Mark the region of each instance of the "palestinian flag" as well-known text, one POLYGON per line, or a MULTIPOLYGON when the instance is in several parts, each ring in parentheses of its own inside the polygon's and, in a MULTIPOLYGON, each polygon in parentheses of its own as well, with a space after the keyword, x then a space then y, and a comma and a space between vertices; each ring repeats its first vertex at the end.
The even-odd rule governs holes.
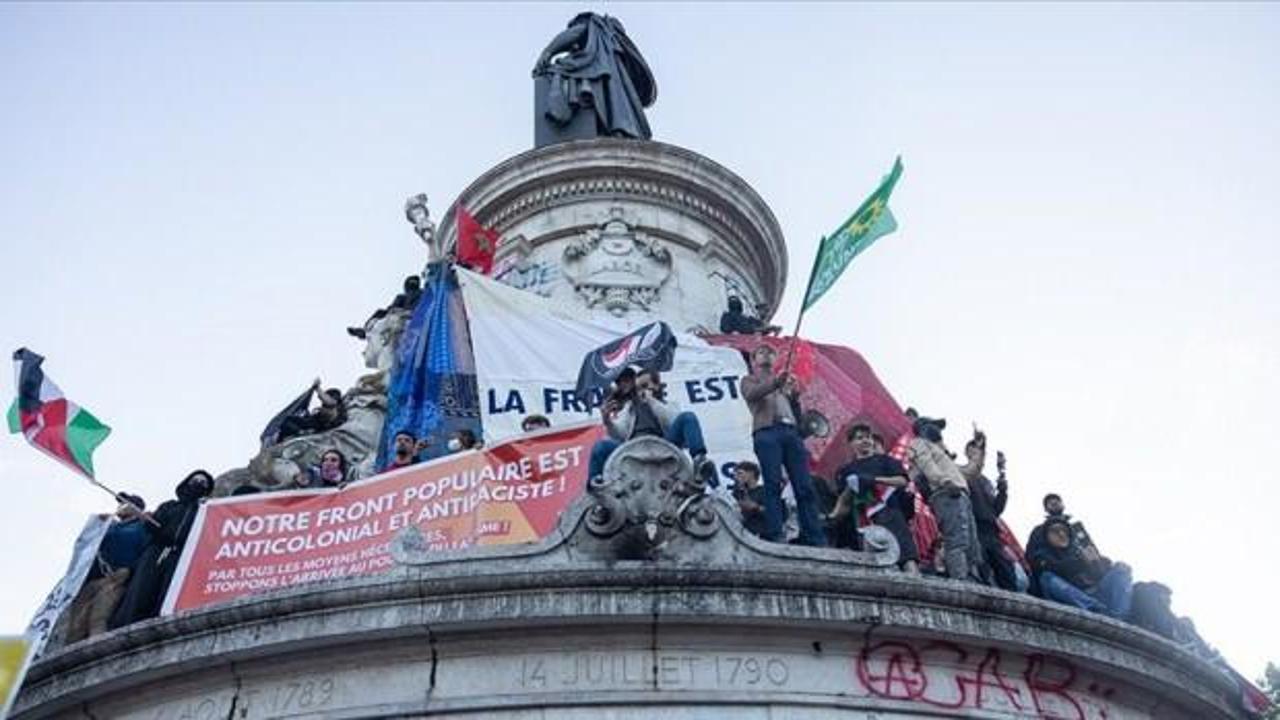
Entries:
POLYGON ((8 425, 11 433, 23 432, 29 443, 87 477, 93 478, 92 451, 110 434, 110 428, 99 421, 92 415, 64 397, 61 391, 43 372, 41 366, 45 358, 23 347, 14 353, 17 391, 18 397, 8 411, 8 425))

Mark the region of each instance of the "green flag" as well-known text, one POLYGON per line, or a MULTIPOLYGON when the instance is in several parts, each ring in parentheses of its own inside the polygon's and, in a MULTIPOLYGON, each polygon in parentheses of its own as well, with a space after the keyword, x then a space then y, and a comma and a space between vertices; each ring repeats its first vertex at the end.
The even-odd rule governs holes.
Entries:
POLYGON ((849 219, 832 234, 821 242, 810 277, 802 311, 807 310, 832 287, 852 260, 880 237, 897 229, 897 223, 888 207, 889 197, 902 172, 902 164, 899 156, 890 173, 849 219))

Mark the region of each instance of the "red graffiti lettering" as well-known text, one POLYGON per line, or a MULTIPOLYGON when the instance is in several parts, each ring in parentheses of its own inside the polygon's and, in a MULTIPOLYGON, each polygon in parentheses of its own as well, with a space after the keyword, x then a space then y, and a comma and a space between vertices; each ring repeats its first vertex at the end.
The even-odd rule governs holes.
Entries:
POLYGON ((1042 717, 1053 720, 1085 720, 1085 714, 1079 703, 1068 692, 1077 677, 1074 666, 1063 660, 1040 654, 1028 655, 1024 679, 1029 689, 1036 712, 1042 717), (1070 707, 1071 715, 1059 714, 1056 709, 1065 709, 1064 705, 1070 707), (1045 702, 1055 697, 1061 702, 1045 702))
MULTIPOLYGON (((934 706, 952 709, 966 706, 967 695, 964 683, 958 673, 951 673, 951 683, 942 686, 934 685, 934 691, 927 695, 923 693, 919 699, 934 706), (943 697, 951 687, 954 687, 955 698, 947 699, 943 697)), ((944 655, 931 663, 929 659, 924 660, 926 667, 962 667, 968 658, 968 653, 958 645, 947 641, 935 641, 924 646, 920 653, 925 656, 944 655)))
MULTIPOLYGON (((934 641, 917 647, 907 642, 887 640, 863 647, 855 660, 857 680, 868 693, 881 698, 922 702, 935 707, 954 710, 964 708, 1031 715, 1048 720, 1086 720, 1085 709, 1071 692, 1077 679, 1076 667, 1064 659, 1038 654, 1028 655, 1023 677, 1007 676, 1001 671, 1002 654, 1000 648, 988 647, 980 655, 952 642, 934 641)), ((1109 699, 1114 688, 1103 688, 1094 683, 1088 687, 1089 692, 1109 699)), ((1106 708, 1099 708, 1100 717, 1106 719, 1106 708)))
POLYGON ((869 693, 885 698, 914 700, 920 697, 927 685, 927 679, 922 670, 921 662, 915 650, 906 643, 888 641, 863 648, 856 663, 858 679, 869 693))
POLYGON ((995 648, 988 648, 986 655, 979 663, 973 678, 965 678, 960 682, 972 684, 975 689, 974 698, 974 704, 978 709, 987 707, 983 693, 985 688, 992 688, 1000 690, 1013 709, 1022 711, 1021 692, 1019 688, 1010 685, 1000 672, 999 667, 1001 656, 999 649, 995 648))

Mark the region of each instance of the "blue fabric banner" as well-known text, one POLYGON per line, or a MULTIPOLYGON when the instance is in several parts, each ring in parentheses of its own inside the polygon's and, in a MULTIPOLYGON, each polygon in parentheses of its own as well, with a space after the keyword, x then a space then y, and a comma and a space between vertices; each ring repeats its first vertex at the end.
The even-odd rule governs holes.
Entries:
POLYGON ((430 266, 424 291, 400 339, 388 393, 388 411, 379 449, 377 467, 384 468, 392 453, 395 434, 403 430, 430 443, 418 456, 424 460, 447 454, 446 441, 453 432, 467 428, 482 438, 479 399, 471 341, 463 298, 451 265, 438 263, 430 266))

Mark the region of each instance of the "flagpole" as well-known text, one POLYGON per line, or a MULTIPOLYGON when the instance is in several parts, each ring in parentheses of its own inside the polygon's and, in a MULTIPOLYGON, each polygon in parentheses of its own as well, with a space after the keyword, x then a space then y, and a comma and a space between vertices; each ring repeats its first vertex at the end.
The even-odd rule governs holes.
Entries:
POLYGON ((783 370, 783 374, 789 373, 799 332, 806 308, 809 294, 811 290, 815 273, 822 255, 823 248, 827 240, 825 236, 820 239, 819 247, 815 253, 814 261, 802 300, 802 306, 799 312, 792 336, 783 370))
POLYGON ((134 509, 140 517, 157 528, 161 527, 158 521, 146 513, 144 509, 135 504, 121 493, 116 492, 107 486, 99 482, 94 477, 89 477, 89 482, 93 485, 109 493, 118 503, 125 504, 134 509))

